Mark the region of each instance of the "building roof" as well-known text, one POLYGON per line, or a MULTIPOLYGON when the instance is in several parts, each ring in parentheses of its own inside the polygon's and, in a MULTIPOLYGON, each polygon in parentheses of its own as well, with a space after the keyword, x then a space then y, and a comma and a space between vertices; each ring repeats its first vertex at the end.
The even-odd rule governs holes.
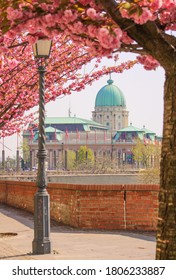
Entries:
POLYGON ((94 121, 80 118, 74 117, 46 117, 45 121, 45 125, 47 126, 60 125, 64 125, 64 127, 67 127, 69 131, 69 125, 80 125, 85 128, 84 129, 85 131, 90 130, 90 127, 99 128, 106 130, 108 129, 103 125, 94 121), (68 127, 67 126, 68 124, 68 127))
MULTIPOLYGON (((57 134, 59 133, 69 131, 67 132, 85 131, 85 132, 97 130, 100 131, 107 131, 108 129, 107 127, 101 124, 94 121, 81 118, 73 117, 46 117, 45 120, 45 132, 55 132, 56 129, 57 134)), ((38 120, 33 123, 29 124, 29 126, 28 130, 24 131, 23 134, 23 135, 27 137, 31 135, 31 131, 32 132, 36 132, 38 129, 38 125, 36 125, 38 122, 38 120)))
POLYGON ((117 131, 120 132, 145 132, 145 130, 143 129, 138 128, 134 126, 133 127, 131 123, 130 126, 128 126, 117 131))
POLYGON ((49 126, 45 129, 45 133, 63 133, 63 131, 62 131, 50 126, 49 126))
MULTIPOLYGON (((50 140, 60 140, 62 139, 62 135, 64 132, 60 130, 50 126, 45 128, 46 139, 46 141, 49 136, 49 138, 52 137, 50 140)), ((38 136, 39 134, 38 130, 36 131, 35 132, 34 137, 34 141, 38 140, 38 136)))
POLYGON ((109 79, 107 82, 108 84, 101 88, 97 94, 95 102, 95 107, 108 106, 119 106, 126 107, 126 103, 124 94, 123 93, 118 87, 113 84, 113 80, 109 79))
POLYGON ((75 117, 46 117, 45 122, 47 124, 57 124, 55 123, 60 124, 91 124, 98 125, 102 126, 102 125, 91 120, 84 119, 75 117))
POLYGON ((142 139, 146 138, 151 140, 154 141, 157 134, 145 128, 145 125, 142 129, 132 126, 132 124, 130 124, 130 126, 123 128, 117 131, 114 137, 114 140, 118 141, 121 137, 123 138, 130 139, 131 137, 131 141, 135 136, 136 135, 139 139, 143 140, 142 139))
POLYGON ((149 130, 144 127, 146 126, 143 126, 143 129, 146 134, 152 134, 156 135, 156 133, 149 130))

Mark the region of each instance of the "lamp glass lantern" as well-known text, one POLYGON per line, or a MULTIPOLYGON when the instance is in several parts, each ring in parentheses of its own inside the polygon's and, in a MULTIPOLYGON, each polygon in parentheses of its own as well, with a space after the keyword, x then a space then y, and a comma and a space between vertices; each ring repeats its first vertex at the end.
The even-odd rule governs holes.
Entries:
POLYGON ((33 45, 33 49, 34 57, 37 58, 49 58, 51 50, 52 40, 46 39, 40 39, 34 44, 33 45))

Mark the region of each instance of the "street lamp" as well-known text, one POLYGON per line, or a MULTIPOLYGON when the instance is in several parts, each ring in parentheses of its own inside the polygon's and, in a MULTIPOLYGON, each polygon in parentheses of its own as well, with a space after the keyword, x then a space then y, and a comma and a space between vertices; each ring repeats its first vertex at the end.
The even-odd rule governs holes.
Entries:
POLYGON ((44 90, 45 92, 44 85, 45 85, 44 76, 46 71, 45 68, 45 63, 50 54, 52 41, 47 39, 39 39, 33 46, 34 56, 37 62, 39 77, 39 126, 38 149, 38 155, 37 153, 38 160, 38 164, 37 183, 38 189, 34 197, 34 239, 32 244, 33 246, 33 254, 47 254, 51 253, 50 230, 50 202, 49 195, 46 189, 47 185, 47 181, 45 169, 46 152, 45 143, 45 97, 44 90))

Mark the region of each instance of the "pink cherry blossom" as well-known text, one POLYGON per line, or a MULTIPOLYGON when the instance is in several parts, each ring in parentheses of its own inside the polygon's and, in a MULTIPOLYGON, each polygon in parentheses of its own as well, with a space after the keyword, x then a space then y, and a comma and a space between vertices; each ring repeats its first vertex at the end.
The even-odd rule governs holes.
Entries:
POLYGON ((96 20, 97 19, 99 15, 97 13, 95 9, 92 8, 88 8, 90 9, 87 9, 87 13, 88 17, 92 18, 90 19, 96 20))
POLYGON ((12 20, 12 21, 21 19, 23 16, 23 12, 21 10, 13 9, 12 7, 8 7, 7 10, 7 19, 12 20))
MULTIPOLYGON (((17 117, 21 124, 24 125, 23 118, 26 111, 35 106, 38 102, 38 89, 36 67, 31 52, 31 45, 37 41, 41 36, 50 38, 54 40, 54 46, 52 50, 52 57, 49 62, 46 80, 46 101, 54 100, 58 96, 62 94, 69 94, 73 91, 79 91, 87 85, 113 69, 104 69, 98 70, 97 65, 101 62, 101 57, 106 56, 110 59, 113 57, 113 53, 120 52, 129 48, 133 50, 136 43, 133 38, 129 36, 128 28, 121 29, 111 18, 108 13, 104 10, 99 1, 91 0, 82 0, 78 1, 74 0, 28 1, 10 1, 8 5, 2 3, 2 8, 0 26, 0 77, 1 81, 0 86, 0 127, 3 133, 13 133, 19 126, 15 120, 17 117), (81 67, 95 58, 98 57, 93 73, 80 78, 81 67), (12 48, 12 44, 17 46, 22 45, 19 47, 12 48)), ((132 25, 137 24, 143 25, 155 21, 157 26, 161 26, 162 33, 167 32, 176 31, 176 0, 142 0, 140 1, 117 1, 117 11, 120 11, 121 17, 130 19, 132 25), (133 11, 129 10, 132 6, 133 11), (119 5, 119 3, 128 5, 119 5)), ((147 70, 154 69, 160 65, 157 61, 143 52, 143 55, 138 56, 137 61, 144 65, 147 70)), ((112 70, 115 72, 120 73, 134 65, 134 61, 127 64, 123 64, 112 70)), ((142 49, 138 48, 136 53, 142 53, 142 49)))

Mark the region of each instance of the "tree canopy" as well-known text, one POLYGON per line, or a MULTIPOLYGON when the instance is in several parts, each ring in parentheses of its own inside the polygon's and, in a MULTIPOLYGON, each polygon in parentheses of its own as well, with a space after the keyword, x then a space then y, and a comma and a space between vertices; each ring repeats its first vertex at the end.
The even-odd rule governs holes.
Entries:
POLYGON ((105 56, 117 58, 116 52, 129 52, 137 54, 137 60, 144 65, 144 68, 148 70, 153 69, 160 65, 166 69, 175 73, 175 67, 172 62, 175 61, 175 51, 176 40, 173 32, 176 28, 175 19, 175 6, 176 4, 174 0, 152 0, 136 1, 130 0, 124 1, 112 0, 108 1, 98 0, 91 1, 43 0, 38 1, 32 0, 9 0, 7 1, 0 1, 0 12, 1 16, 0 25, 0 104, 0 124, 1 136, 9 135, 20 129, 20 125, 25 125, 34 116, 29 114, 29 118, 24 117, 24 112, 36 105, 38 101, 37 88, 37 75, 31 51, 31 44, 35 43, 39 38, 49 38, 53 39, 52 55, 48 64, 46 102, 53 100, 61 94, 70 94, 72 90, 78 91, 84 88, 86 84, 90 83, 94 80, 99 78, 102 74, 114 71, 120 72, 131 67, 133 63, 129 63, 123 64, 117 68, 100 71, 91 74, 89 73, 81 77, 79 71, 83 65, 91 61, 96 57, 98 58, 96 65, 100 62, 101 57, 105 56))
MULTIPOLYGON (((26 42, 18 45, 18 39, 15 39, 12 45, 8 50, 1 58, 0 79, 0 135, 3 137, 18 132, 36 116, 30 114, 24 117, 24 113, 38 104, 38 74, 33 57, 31 45, 26 42)), ((62 35, 53 39, 52 54, 48 61, 45 88, 46 88, 45 97, 46 102, 54 100, 61 95, 67 95, 74 91, 79 92, 87 85, 100 78, 101 76, 113 71, 120 73, 126 69, 130 69, 134 65, 135 61, 133 62, 127 61, 116 66, 108 67, 98 67, 101 61, 101 57, 96 57, 73 43, 69 40, 65 40, 64 36, 62 35), (80 69, 87 64, 94 59, 90 72, 84 72, 80 69)))
MULTIPOLYGON (((160 192, 159 199, 160 203, 159 212, 157 242, 157 259, 176 259, 176 197, 175 193, 176 185, 176 97, 176 40, 175 36, 176 26, 176 0, 108 0, 82 0, 78 1, 72 0, 12 0, 4 1, 0 0, 0 5, 0 56, 2 75, 5 73, 6 84, 9 83, 9 87, 5 85, 3 79, 0 82, 3 88, 0 98, 2 113, 7 101, 7 116, 1 114, 2 128, 8 123, 12 113, 9 111, 12 105, 8 104, 9 100, 12 100, 15 108, 19 107, 19 111, 14 112, 13 119, 22 118, 22 111, 20 111, 20 105, 23 99, 28 103, 28 100, 33 103, 33 96, 28 95, 29 99, 24 99, 26 90, 23 85, 27 83, 26 58, 32 53, 27 47, 35 42, 40 38, 49 38, 54 39, 59 46, 66 42, 70 42, 77 48, 86 53, 88 57, 92 56, 96 57, 109 56, 118 52, 127 52, 136 54, 139 62, 142 63, 147 70, 154 69, 160 65, 165 71, 164 100, 164 113, 163 136, 161 162, 160 192), (17 47, 21 46, 25 55, 25 59, 22 59, 23 63, 18 63, 20 59, 17 52, 15 57, 9 57, 8 53, 13 49, 16 53, 17 47), (14 73, 15 67, 20 64, 21 70, 14 73), (9 81, 14 74, 15 82, 11 85, 9 81), (23 97, 17 101, 20 91, 23 97), (18 83, 18 87, 13 90, 13 86, 18 83), (9 60, 7 65, 6 60, 7 56, 9 60), (12 96, 16 92, 17 97, 12 96), (14 67, 10 69, 10 65, 14 67), (6 96, 6 89, 8 93, 6 96)), ((60 76, 61 83, 55 89, 56 83, 49 79, 47 83, 51 83, 51 90, 45 93, 54 98, 64 85, 62 82, 63 76, 60 76)), ((57 70, 64 60, 57 60, 53 52, 53 75, 54 79, 58 79, 57 70), (57 67, 54 67, 55 63, 55 58, 58 63, 57 67)), ((29 79, 28 83, 31 95, 34 91, 35 87, 33 80, 29 79)), ((66 73, 65 78, 70 80, 70 76, 66 73)), ((73 56, 76 51, 72 49, 71 53, 73 56)), ((68 60, 64 68, 68 66, 68 60)), ((31 72, 34 70, 31 64, 31 72)), ((36 93, 34 99, 37 101, 36 93)), ((68 58, 70 53, 67 53, 68 58)))
POLYGON ((34 43, 39 37, 43 36, 53 38, 62 33, 68 38, 79 44, 88 48, 91 53, 105 55, 111 54, 115 50, 136 53, 142 55, 150 55, 159 61, 157 62, 150 57, 141 59, 147 68, 157 67, 158 63, 164 66, 157 44, 162 41, 164 50, 168 53, 170 48, 173 50, 175 43, 175 35, 169 34, 169 30, 173 31, 176 29, 175 0, 151 0, 136 1, 131 0, 127 1, 111 0, 110 1, 100 0, 89 1, 85 0, 76 1, 60 0, 41 0, 37 1, 33 0, 29 1, 21 0, 0 1, 1 15, 1 20, 0 24, 1 34, 1 51, 5 52, 9 44, 7 44, 7 38, 12 41, 18 36, 24 39, 30 43, 34 43), (150 41, 147 39, 150 34, 150 41), (155 45, 155 51, 152 50, 155 45), (155 36, 155 40, 151 39, 155 36))
MULTIPOLYGON (((163 61, 161 52, 167 50, 167 56, 172 59, 170 49, 174 49, 175 39, 173 35, 168 33, 169 30, 175 30, 175 1, 171 0, 165 1, 161 1, 157 0, 153 1, 80 1, 53 0, 43 1, 8 0, 10 1, 0 1, 0 11, 1 15, 0 26, 0 47, 1 53, 0 60, 1 64, 0 75, 0 93, 1 97, 0 102, 1 109, 0 113, 1 123, 0 121, 1 136, 11 134, 20 129, 19 124, 25 125, 30 120, 31 115, 24 120, 23 116, 25 111, 36 105, 38 100, 37 93, 37 74, 31 52, 31 44, 35 43, 37 39, 45 37, 54 39, 54 43, 52 55, 48 64, 49 69, 47 83, 46 101, 53 100, 60 94, 70 94, 71 90, 80 90, 84 88, 86 84, 91 82, 101 76, 103 72, 98 72, 93 76, 88 73, 82 79, 76 75, 83 65, 98 56, 99 60, 103 56, 109 56, 117 52, 132 52, 137 54, 138 61, 143 64, 146 69, 154 69, 160 64, 167 67, 165 60, 163 61), (74 83, 67 83, 73 79, 74 83)), ((122 65, 117 71, 121 72, 123 68, 132 66, 132 63, 127 65, 122 65)))

